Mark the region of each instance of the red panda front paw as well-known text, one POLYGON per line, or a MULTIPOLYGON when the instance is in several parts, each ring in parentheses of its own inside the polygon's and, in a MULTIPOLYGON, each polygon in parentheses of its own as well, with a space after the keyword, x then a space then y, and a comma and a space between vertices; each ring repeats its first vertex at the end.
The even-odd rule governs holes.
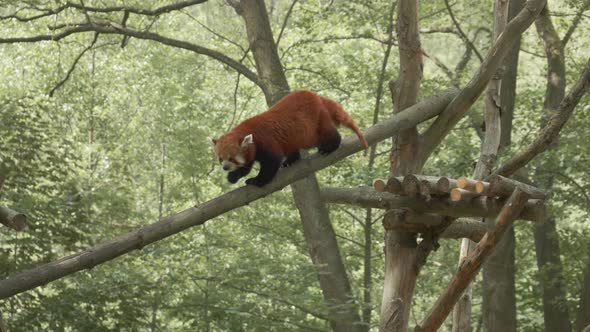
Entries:
POLYGON ((230 183, 234 184, 239 180, 241 176, 238 173, 238 172, 233 171, 235 172, 229 172, 227 175, 227 179, 230 183))
POLYGON ((244 182, 248 185, 253 185, 258 187, 262 187, 268 183, 269 182, 264 182, 259 179, 256 177, 248 179, 244 182))

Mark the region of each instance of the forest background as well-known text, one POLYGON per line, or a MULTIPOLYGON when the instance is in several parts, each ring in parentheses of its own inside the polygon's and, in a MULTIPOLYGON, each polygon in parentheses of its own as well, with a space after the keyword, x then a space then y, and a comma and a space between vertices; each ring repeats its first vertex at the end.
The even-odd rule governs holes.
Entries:
MULTIPOLYGON (((0 227, 0 279, 86 249, 216 197, 244 184, 228 184, 205 137, 220 135, 239 122, 268 108, 262 88, 234 67, 258 69, 239 7, 235 1, 197 1, 193 4, 156 12, 174 2, 162 1, 56 1, 4 1, 0 3, 0 185, 0 204, 26 214, 28 227, 22 232, 0 227), (155 40, 115 33, 78 32, 57 41, 20 42, 9 38, 53 35, 83 21, 148 32, 200 46, 215 53, 201 53, 155 40), (118 7, 146 9, 145 13, 121 10, 99 12, 79 9, 118 7), (66 4, 78 4, 33 20, 21 20, 66 4), (239 63, 233 67, 216 54, 223 54, 239 63)), ((0 301, 1 318, 10 331, 326 331, 331 325, 316 271, 311 261, 291 189, 287 188, 119 258, 0 301)), ((398 77, 400 64, 395 28, 397 3, 389 1, 270 1, 265 2, 278 53, 291 89, 310 89, 341 103, 363 129, 394 113, 387 82, 398 77)), ((499 269, 514 276, 514 302, 503 306, 513 306, 518 331, 551 330, 546 306, 558 307, 569 330, 579 331, 590 322, 590 239, 589 120, 590 98, 584 97, 560 135, 559 142, 524 168, 520 173, 548 190, 547 206, 556 229, 548 235, 552 241, 550 265, 540 257, 539 225, 519 220, 514 225, 514 262, 499 269)), ((418 14, 424 67, 418 101, 452 87, 463 87, 475 75, 491 45, 495 11, 490 1, 420 2, 418 14)), ((385 269, 383 211, 327 204, 363 330, 377 330, 385 269)), ((534 24, 521 36, 511 142, 499 151, 498 166, 533 141, 548 115, 544 113, 547 79, 547 59, 542 38, 534 24)), ((425 163, 422 174, 455 177, 472 174, 481 150, 485 102, 481 97, 425 163)), ((590 53, 590 1, 558 1, 549 1, 549 17, 564 45, 567 92, 578 78, 590 53)), ((420 271, 412 303, 409 326, 418 325, 456 271, 460 241, 444 238, 420 271)), ((359 152, 316 174, 321 187, 358 187, 389 176, 391 141, 380 142, 371 156, 359 152)), ((485 330, 481 275, 474 284, 470 327, 485 330)))

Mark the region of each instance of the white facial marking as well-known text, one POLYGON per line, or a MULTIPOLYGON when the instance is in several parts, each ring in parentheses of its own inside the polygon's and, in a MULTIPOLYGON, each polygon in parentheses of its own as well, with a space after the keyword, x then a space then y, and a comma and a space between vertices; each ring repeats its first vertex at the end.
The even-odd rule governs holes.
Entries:
POLYGON ((241 155, 237 155, 235 158, 235 159, 239 164, 243 164, 245 163, 245 159, 243 155, 239 154, 241 155))
POLYGON ((216 140, 210 137, 207 137, 207 139, 208 143, 214 146, 216 145, 216 140))
POLYGON ((233 171, 237 169, 238 167, 239 166, 229 161, 225 160, 223 161, 222 162, 222 166, 223 170, 228 171, 233 171))

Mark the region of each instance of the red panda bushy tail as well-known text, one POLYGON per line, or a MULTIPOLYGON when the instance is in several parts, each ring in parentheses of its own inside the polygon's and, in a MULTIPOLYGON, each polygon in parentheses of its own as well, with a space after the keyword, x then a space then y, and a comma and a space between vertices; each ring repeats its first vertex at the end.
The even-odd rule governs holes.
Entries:
POLYGON ((364 149, 368 149, 369 146, 363 134, 350 115, 336 102, 326 98, 322 97, 322 102, 326 107, 333 121, 336 126, 342 124, 347 127, 354 131, 359 138, 364 149))

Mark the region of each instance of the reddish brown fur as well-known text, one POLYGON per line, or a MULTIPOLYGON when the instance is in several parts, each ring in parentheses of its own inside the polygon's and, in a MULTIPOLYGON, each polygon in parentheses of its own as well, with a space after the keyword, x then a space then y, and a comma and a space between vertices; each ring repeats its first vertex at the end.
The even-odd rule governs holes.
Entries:
MULTIPOLYGON (((365 149, 368 148, 368 144, 359 128, 351 117, 342 108, 338 103, 309 91, 295 91, 284 97, 267 111, 244 121, 218 140, 216 144, 216 151, 219 157, 234 156, 239 152, 240 144, 246 135, 252 134, 255 145, 281 156, 287 156, 300 150, 311 148, 320 144, 334 132, 335 128, 342 124, 355 131, 365 149)), ((246 162, 254 159, 254 147, 250 147, 246 154, 246 162)))

